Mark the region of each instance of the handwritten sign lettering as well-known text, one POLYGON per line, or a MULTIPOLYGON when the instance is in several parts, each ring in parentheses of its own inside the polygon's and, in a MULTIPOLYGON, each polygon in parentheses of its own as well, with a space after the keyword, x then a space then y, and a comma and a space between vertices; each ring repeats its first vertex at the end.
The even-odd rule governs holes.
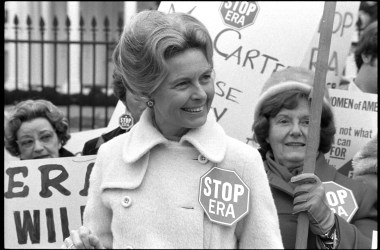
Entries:
POLYGON ((84 156, 80 157, 73 157, 35 160, 12 161, 7 164, 4 171, 4 229, 5 248, 60 248, 64 239, 70 235, 70 230, 81 226, 83 221, 83 213, 87 199, 89 184, 89 178, 93 168, 96 156, 84 156))

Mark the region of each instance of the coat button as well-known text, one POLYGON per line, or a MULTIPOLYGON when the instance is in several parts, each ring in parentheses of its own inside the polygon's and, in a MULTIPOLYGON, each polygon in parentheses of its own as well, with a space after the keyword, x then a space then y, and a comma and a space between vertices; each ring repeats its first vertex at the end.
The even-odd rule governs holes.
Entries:
POLYGON ((132 199, 128 196, 124 196, 126 197, 123 197, 121 202, 122 206, 124 206, 126 208, 130 206, 131 206, 132 202, 132 199))
POLYGON ((209 161, 208 160, 206 157, 201 154, 199 154, 198 159, 199 162, 203 164, 205 164, 209 161))

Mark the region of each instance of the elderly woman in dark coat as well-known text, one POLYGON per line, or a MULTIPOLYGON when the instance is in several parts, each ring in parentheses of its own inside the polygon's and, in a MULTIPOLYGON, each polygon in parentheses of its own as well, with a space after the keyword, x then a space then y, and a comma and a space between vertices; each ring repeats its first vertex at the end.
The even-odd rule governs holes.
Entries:
POLYGON ((284 247, 288 249, 295 248, 298 212, 306 212, 310 220, 309 235, 306 248, 334 249, 339 248, 370 248, 372 234, 377 228, 377 200, 368 186, 342 175, 326 162, 324 155, 330 150, 335 132, 334 118, 328 99, 328 93, 326 88, 322 111, 321 121, 320 139, 314 174, 302 173, 310 115, 310 99, 314 76, 312 72, 302 68, 289 67, 285 70, 273 73, 264 86, 256 107, 253 128, 256 140, 259 144, 279 217, 281 231, 284 247), (327 201, 324 187, 322 182, 332 181, 351 190, 357 202, 358 209, 350 221, 347 221, 339 215, 332 212, 327 201))

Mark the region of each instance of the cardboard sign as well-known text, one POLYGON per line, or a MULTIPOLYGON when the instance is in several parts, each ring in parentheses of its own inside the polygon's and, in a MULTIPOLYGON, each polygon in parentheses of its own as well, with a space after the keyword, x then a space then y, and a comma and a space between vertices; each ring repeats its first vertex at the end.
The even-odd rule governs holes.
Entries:
MULTIPOLYGON (((349 53, 355 29, 355 24, 358 17, 360 1, 336 1, 336 8, 334 18, 334 24, 332 30, 331 44, 328 62, 328 69, 326 77, 326 83, 328 87, 334 89, 339 87, 339 83, 346 63, 346 59, 349 53)), ((315 71, 315 65, 317 60, 318 50, 318 44, 320 33, 319 26, 314 35, 313 39, 302 63, 301 66, 315 71)))
MULTIPOLYGON (((159 6, 159 10, 166 13, 173 12, 183 12, 191 14, 205 24, 209 31, 214 43, 214 68, 216 73, 215 86, 215 95, 209 115, 214 116, 229 135, 244 142, 251 140, 254 108, 265 80, 275 71, 279 70, 291 65, 300 65, 308 49, 319 24, 323 9, 323 2, 253 2, 238 2, 223 2, 217 1, 213 2, 193 1, 178 2, 162 1, 159 6), (242 28, 237 28, 231 23, 227 23, 228 19, 237 24, 242 23, 242 28)), ((111 123, 117 126, 119 117, 122 113, 112 114, 111 123)), ((124 109, 117 107, 114 112, 123 112, 124 109)))
POLYGON ((358 206, 355 198, 351 190, 332 181, 327 182, 323 182, 324 190, 325 188, 326 197, 332 211, 336 214, 343 218, 348 222, 350 221, 358 209, 358 206))
POLYGON ((234 171, 214 167, 202 176, 200 180, 199 201, 209 219, 213 222, 225 225, 230 226, 244 217, 249 211, 249 204, 250 198, 249 194, 250 190, 248 186, 243 181, 234 171))
POLYGON ((340 172, 346 175, 352 170, 351 161, 354 155, 372 138, 377 134, 378 128, 378 124, 377 120, 378 114, 378 102, 376 94, 372 94, 335 89, 329 89, 330 97, 330 102, 333 110, 336 128, 336 132, 331 150, 325 156, 329 164, 334 167, 340 172))
POLYGON ((70 235, 70 230, 79 228, 82 224, 82 219, 83 213, 86 203, 89 184, 89 179, 95 160, 95 156, 83 156, 79 157, 74 157, 34 160, 13 161, 8 164, 4 170, 4 232, 5 248, 32 248, 36 249, 47 248, 59 248, 62 246, 64 239, 70 235))

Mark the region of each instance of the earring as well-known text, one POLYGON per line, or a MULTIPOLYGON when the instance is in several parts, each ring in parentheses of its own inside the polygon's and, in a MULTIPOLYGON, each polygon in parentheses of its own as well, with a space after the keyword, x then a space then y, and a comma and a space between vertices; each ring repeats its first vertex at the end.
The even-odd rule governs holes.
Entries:
POLYGON ((130 130, 131 128, 134 124, 134 120, 130 112, 128 111, 126 111, 126 113, 120 116, 119 121, 119 127, 124 130, 130 130))
POLYGON ((153 108, 154 104, 154 101, 150 99, 150 100, 147 101, 146 104, 149 108, 153 108))

